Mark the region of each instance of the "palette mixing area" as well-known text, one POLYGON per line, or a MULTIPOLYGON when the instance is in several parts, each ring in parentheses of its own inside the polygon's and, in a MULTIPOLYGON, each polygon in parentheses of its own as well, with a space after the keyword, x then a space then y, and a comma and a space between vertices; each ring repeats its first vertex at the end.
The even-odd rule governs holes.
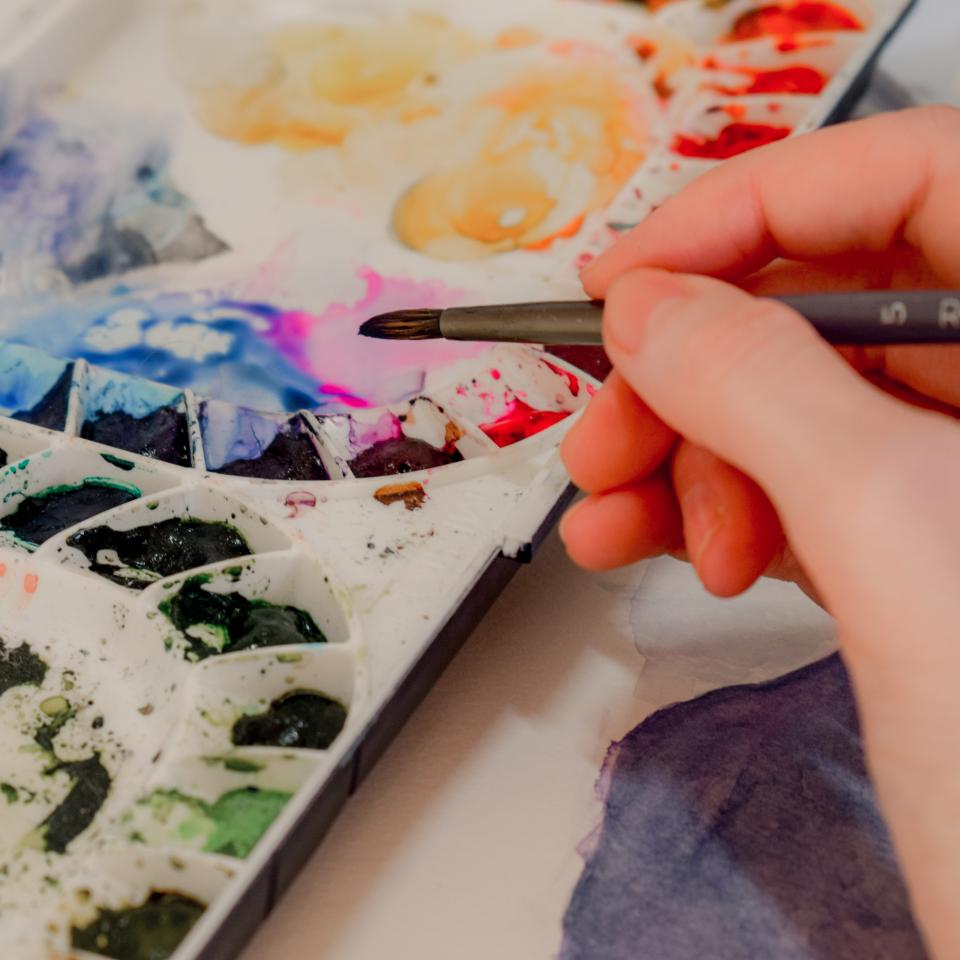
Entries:
POLYGON ((16 1, 0 25, 19 24, 15 43, 0 36, 0 719, 0 915, 4 955, 23 960, 225 959, 236 955, 455 650, 558 515, 570 492, 557 449, 566 428, 598 388, 582 356, 519 346, 373 344, 356 336, 358 324, 380 310, 491 300, 576 296, 575 270, 672 193, 729 156, 819 125, 838 112, 909 5, 905 0, 621 3, 533 0, 521 15, 508 3, 243 1, 244 18, 218 0, 156 4, 107 0, 16 1), (195 55, 214 30, 237 58, 195 55), (450 137, 449 165, 438 170, 436 141, 450 137), (155 125, 135 116, 142 102, 164 118, 155 125), (392 59, 378 71, 363 66, 389 48, 392 59))

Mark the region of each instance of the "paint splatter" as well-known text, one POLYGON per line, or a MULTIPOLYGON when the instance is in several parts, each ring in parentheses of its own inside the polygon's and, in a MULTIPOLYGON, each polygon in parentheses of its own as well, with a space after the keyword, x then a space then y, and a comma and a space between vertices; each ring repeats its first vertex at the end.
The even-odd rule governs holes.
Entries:
POLYGON ((501 448, 512 445, 537 434, 560 422, 570 416, 570 411, 554 410, 537 410, 518 398, 513 398, 503 415, 491 422, 480 425, 480 429, 501 448))
POLYGON ((311 509, 317 506, 317 496, 307 491, 296 491, 287 495, 284 500, 284 504, 289 510, 288 517, 292 519, 298 517, 302 509, 311 509))
POLYGON ((565 914, 562 960, 632 960, 638 956, 677 960, 699 957, 777 957, 786 960, 817 960, 824 957, 895 957, 899 960, 926 960, 891 844, 867 775, 854 699, 841 660, 832 658, 766 686, 729 688, 657 713, 612 747, 601 781, 606 781, 604 824, 565 914))
POLYGON ((770 4, 745 12, 737 18, 729 35, 726 39, 730 41, 741 41, 767 36, 782 38, 791 38, 801 33, 832 31, 858 31, 864 28, 863 23, 850 12, 838 4, 827 2, 811 2, 801 0, 793 3, 770 4))
POLYGON ((689 134, 677 134, 670 149, 685 157, 719 160, 730 158, 788 137, 792 131, 790 127, 785 127, 759 123, 733 122, 725 126, 713 137, 689 134))

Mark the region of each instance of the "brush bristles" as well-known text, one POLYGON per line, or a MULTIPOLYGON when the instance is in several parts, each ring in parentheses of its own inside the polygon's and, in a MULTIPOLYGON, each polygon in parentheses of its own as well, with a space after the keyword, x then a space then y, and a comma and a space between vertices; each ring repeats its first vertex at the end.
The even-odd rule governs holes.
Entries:
POLYGON ((442 335, 440 322, 441 318, 441 310, 419 309, 417 310, 404 310, 388 313, 372 318, 361 325, 359 332, 363 336, 380 339, 397 340, 423 340, 440 338, 442 335))

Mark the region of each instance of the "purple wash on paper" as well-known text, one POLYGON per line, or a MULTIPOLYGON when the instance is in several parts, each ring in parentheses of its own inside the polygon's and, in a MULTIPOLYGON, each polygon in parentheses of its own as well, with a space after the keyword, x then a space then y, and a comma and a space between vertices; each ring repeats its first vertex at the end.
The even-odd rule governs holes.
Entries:
POLYGON ((75 103, 16 104, 11 93, 0 92, 0 180, 0 242, 4 281, 0 297, 58 291, 156 264, 197 261, 225 251, 227 246, 209 231, 192 202, 176 188, 168 173, 169 148, 159 131, 135 118, 75 103))
POLYGON ((839 657, 834 656, 770 684, 729 688, 656 713, 612 747, 600 781, 605 797, 605 816, 565 915, 561 960, 747 960, 924 960, 926 953, 911 917, 908 898, 866 769, 856 710, 848 677, 839 657))

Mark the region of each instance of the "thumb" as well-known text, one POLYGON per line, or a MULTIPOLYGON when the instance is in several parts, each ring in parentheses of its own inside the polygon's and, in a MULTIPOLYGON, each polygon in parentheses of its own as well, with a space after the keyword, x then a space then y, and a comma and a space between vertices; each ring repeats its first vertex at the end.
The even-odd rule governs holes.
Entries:
MULTIPOLYGON (((608 291, 604 322, 605 346, 619 373, 668 426, 745 472, 761 485, 777 509, 793 547, 836 614, 829 583, 872 568, 877 560, 863 568, 865 541, 855 535, 858 516, 864 527, 890 516, 896 478, 903 478, 902 461, 934 431, 934 445, 957 445, 957 434, 939 416, 910 409, 889 397, 858 376, 802 317, 779 303, 754 298, 720 280, 639 269, 621 276, 608 291), (837 539, 838 530, 846 528, 851 535, 837 539)), ((903 514, 902 497, 892 512, 903 514)))

